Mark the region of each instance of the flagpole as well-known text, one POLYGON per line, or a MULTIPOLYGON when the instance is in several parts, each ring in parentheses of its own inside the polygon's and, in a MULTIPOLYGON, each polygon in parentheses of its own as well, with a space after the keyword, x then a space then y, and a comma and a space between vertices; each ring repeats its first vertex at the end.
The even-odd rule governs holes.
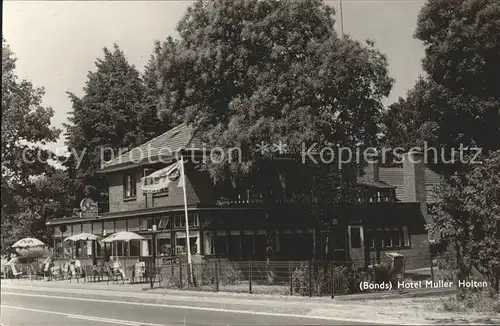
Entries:
POLYGON ((344 26, 342 4, 342 0, 340 0, 340 9, 341 25, 341 35, 344 36, 344 26))
POLYGON ((189 223, 187 205, 186 186, 186 182, 183 157, 181 152, 181 158, 182 178, 183 184, 182 184, 184 200, 185 221, 186 235, 187 256, 188 260, 189 276, 191 283, 193 282, 192 268, 191 251, 190 244, 189 227, 189 223))

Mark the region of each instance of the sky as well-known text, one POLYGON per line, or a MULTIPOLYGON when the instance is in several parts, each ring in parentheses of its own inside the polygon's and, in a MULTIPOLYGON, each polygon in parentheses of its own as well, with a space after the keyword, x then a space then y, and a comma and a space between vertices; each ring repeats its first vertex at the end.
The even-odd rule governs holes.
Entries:
MULTIPOLYGON (((3 35, 17 58, 16 74, 21 78, 30 80, 36 87, 45 87, 44 105, 52 107, 55 113, 51 123, 61 129, 72 106, 65 92, 72 92, 81 97, 88 72, 95 69, 95 60, 103 54, 102 49, 106 47, 111 48, 115 42, 125 53, 130 63, 142 71, 152 52, 155 40, 163 40, 170 36, 176 36, 175 27, 192 1, 173 0, 153 1, 144 0, 136 1, 41 1, 5 0, 3 4, 3 35)), ((362 41, 369 39, 375 41, 376 47, 388 57, 390 75, 395 79, 395 84, 386 104, 394 103, 400 97, 404 97, 422 72, 421 63, 424 53, 423 43, 413 38, 419 12, 425 0, 342 0, 343 31, 355 39, 362 41)), ((65 148, 63 135, 58 142, 47 145, 58 154, 63 154, 65 148)), ((340 10, 339 1, 324 1, 336 9, 337 28, 340 32, 340 10)))

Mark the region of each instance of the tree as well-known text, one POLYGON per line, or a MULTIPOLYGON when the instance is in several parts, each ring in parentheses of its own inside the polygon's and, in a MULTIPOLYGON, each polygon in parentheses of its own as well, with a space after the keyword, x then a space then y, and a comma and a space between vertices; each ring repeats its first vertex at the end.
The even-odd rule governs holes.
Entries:
POLYGON ((441 241, 454 249, 457 255, 457 263, 461 278, 469 277, 474 268, 487 278, 494 289, 498 292, 500 272, 500 150, 492 153, 490 157, 484 160, 484 164, 476 167, 466 174, 458 174, 450 178, 449 182, 441 185, 439 201, 435 205, 435 230, 441 234, 441 241))
MULTIPOLYGON (((415 36, 424 42, 425 56, 423 60, 423 66, 426 76, 422 77, 408 94, 407 99, 401 99, 391 106, 384 118, 386 129, 387 142, 392 145, 400 145, 413 146, 427 140, 431 145, 445 148, 449 156, 451 148, 461 145, 481 147, 485 155, 500 148, 500 93, 497 88, 500 83, 500 43, 497 38, 500 33, 500 3, 495 0, 428 0, 420 13, 415 36)), ((450 175, 465 165, 458 164, 444 167, 443 172, 450 175)))
POLYGON ((172 126, 167 116, 164 120, 159 119, 158 110, 161 96, 159 87, 158 86, 158 70, 157 66, 158 58, 160 55, 160 44, 156 42, 154 52, 145 68, 142 78, 144 86, 144 92, 142 102, 143 108, 137 112, 138 116, 138 131, 139 131, 137 143, 141 144, 169 130, 172 126))
POLYGON ((67 126, 67 140, 66 144, 72 155, 67 165, 71 177, 77 180, 77 198, 90 197, 98 201, 107 202, 107 183, 104 177, 95 173, 103 163, 119 154, 120 150, 133 148, 161 133, 167 130, 168 126, 163 130, 157 130, 163 126, 154 115, 156 111, 154 95, 152 68, 151 63, 146 70, 147 86, 146 88, 137 69, 128 63, 124 53, 115 44, 113 52, 104 47, 104 57, 96 59, 96 71, 90 72, 84 89, 84 96, 80 98, 73 94, 69 94, 73 106, 67 126), (76 154, 82 155, 80 163, 76 154))
POLYGON ((43 88, 36 88, 28 80, 19 80, 15 73, 16 60, 6 41, 2 38, 2 162, 2 177, 1 184, 2 206, 1 212, 2 240, 2 247, 10 245, 17 239, 17 234, 29 235, 37 221, 37 211, 27 205, 34 197, 34 179, 52 171, 46 159, 54 157, 51 152, 39 146, 57 139, 60 131, 50 126, 50 121, 54 114, 53 109, 43 106, 42 100, 44 93, 43 88))
POLYGON ((195 125, 200 135, 208 145, 226 148, 239 147, 242 151, 243 162, 205 165, 216 181, 226 171, 236 174, 247 174, 261 155, 255 152, 255 145, 262 142, 286 144, 288 153, 300 153, 303 144, 331 142, 349 147, 361 142, 368 146, 375 143, 383 98, 389 94, 393 82, 388 76, 386 58, 369 42, 365 45, 350 39, 338 37, 334 29, 334 10, 318 0, 277 1, 238 0, 240 1, 218 0, 213 2, 197 1, 178 25, 180 40, 168 39, 162 46, 162 55, 158 61, 162 98, 161 114, 179 122, 186 121, 195 125))

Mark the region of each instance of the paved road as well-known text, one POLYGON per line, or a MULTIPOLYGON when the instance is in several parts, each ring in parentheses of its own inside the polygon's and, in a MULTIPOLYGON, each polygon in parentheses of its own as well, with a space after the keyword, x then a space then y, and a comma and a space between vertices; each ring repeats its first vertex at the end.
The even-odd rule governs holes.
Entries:
POLYGON ((226 309, 189 306, 180 306, 175 302, 159 304, 153 302, 132 300, 125 298, 110 297, 106 298, 101 295, 85 294, 75 294, 73 298, 70 294, 60 293, 47 293, 37 290, 30 291, 13 289, 2 289, 1 302, 1 324, 5 326, 35 325, 40 326, 45 325, 49 326, 68 325, 84 326, 91 325, 110 325, 114 324, 134 326, 183 325, 299 325, 329 325, 354 324, 349 322, 320 319, 302 318, 294 316, 252 313, 248 311, 231 312, 231 306, 226 309))

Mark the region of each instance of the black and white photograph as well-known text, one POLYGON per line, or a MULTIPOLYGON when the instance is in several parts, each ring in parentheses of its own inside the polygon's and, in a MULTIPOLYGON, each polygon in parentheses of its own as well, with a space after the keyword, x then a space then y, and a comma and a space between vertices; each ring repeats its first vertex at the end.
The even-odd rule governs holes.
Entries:
POLYGON ((500 324, 500 0, 4 0, 2 4, 1 203, 1 284, 0 326, 28 326, 315 325, 353 325, 390 324, 413 325, 500 324))

